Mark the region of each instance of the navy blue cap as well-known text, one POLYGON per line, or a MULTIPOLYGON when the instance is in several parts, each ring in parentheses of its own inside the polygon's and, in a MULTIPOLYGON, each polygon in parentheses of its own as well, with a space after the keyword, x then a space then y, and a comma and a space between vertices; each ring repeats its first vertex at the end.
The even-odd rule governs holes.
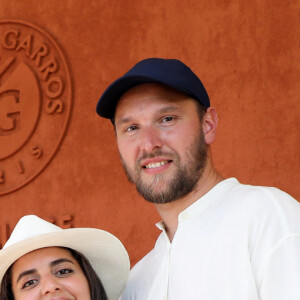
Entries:
POLYGON ((208 95, 200 79, 194 74, 190 68, 180 61, 175 59, 148 58, 139 62, 131 69, 121 77, 112 83, 105 91, 98 102, 96 110, 98 114, 102 117, 110 119, 114 117, 116 105, 122 94, 134 86, 145 83, 160 83, 173 88, 197 100, 205 107, 209 107, 210 103, 208 95))

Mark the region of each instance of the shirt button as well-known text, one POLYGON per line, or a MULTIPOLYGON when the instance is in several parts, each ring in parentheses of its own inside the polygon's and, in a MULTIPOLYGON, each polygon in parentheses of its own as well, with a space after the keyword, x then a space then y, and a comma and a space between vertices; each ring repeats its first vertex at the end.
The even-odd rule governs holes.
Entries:
POLYGON ((166 294, 163 298, 163 300, 167 300, 167 296, 166 294))

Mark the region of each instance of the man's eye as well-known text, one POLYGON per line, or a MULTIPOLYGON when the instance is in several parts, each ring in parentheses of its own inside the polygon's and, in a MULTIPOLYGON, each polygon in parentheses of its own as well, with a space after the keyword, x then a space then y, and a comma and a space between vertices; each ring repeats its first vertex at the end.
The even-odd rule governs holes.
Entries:
POLYGON ((30 287, 31 286, 36 284, 37 282, 37 280, 33 279, 30 280, 24 283, 22 287, 23 289, 26 288, 30 287))
POLYGON ((130 132, 136 130, 138 127, 134 125, 130 125, 132 126, 128 126, 125 130, 126 132, 130 132))
POLYGON ((62 275, 63 276, 68 274, 73 273, 73 270, 69 269, 63 269, 59 270, 56 274, 58 275, 62 275))
POLYGON ((163 122, 170 122, 174 120, 174 117, 172 116, 167 116, 163 118, 162 121, 163 122))

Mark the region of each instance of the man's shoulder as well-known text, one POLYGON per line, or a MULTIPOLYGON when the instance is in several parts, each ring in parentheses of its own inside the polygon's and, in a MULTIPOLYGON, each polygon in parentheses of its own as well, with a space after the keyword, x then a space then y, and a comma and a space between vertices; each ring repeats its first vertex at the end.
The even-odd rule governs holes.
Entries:
POLYGON ((237 182, 231 187, 230 191, 226 195, 224 200, 229 202, 229 209, 235 208, 239 214, 243 216, 251 222, 255 219, 257 224, 258 224, 262 221, 266 220, 288 224, 296 222, 299 227, 300 213, 300 203, 287 193, 275 187, 260 186, 248 185, 237 182))
POLYGON ((275 187, 261 186, 246 184, 242 184, 236 180, 231 183, 231 187, 228 191, 228 196, 233 197, 240 199, 239 201, 250 201, 250 203, 254 203, 262 205, 271 205, 276 204, 287 205, 285 204, 299 206, 299 202, 297 201, 291 196, 287 193, 275 187))

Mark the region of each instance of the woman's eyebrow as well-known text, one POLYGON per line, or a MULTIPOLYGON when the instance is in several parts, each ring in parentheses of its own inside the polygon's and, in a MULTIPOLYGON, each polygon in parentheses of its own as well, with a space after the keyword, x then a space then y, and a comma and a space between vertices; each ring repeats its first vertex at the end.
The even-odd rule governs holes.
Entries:
MULTIPOLYGON (((36 269, 29 269, 31 270, 27 270, 20 273, 17 279, 17 283, 24 277, 28 275, 30 275, 38 272, 37 271, 36 269)), ((74 264, 74 262, 73 261, 66 258, 60 258, 62 259, 58 259, 53 261, 49 264, 50 266, 51 267, 52 267, 59 264, 64 262, 68 262, 74 264)))
POLYGON ((24 277, 28 275, 30 275, 35 273, 38 271, 35 269, 29 269, 31 270, 22 271, 24 272, 20 273, 17 279, 17 283, 24 277))
POLYGON ((71 260, 66 258, 61 258, 53 261, 49 264, 50 266, 51 267, 52 267, 59 264, 64 262, 68 262, 73 264, 75 263, 71 260))

